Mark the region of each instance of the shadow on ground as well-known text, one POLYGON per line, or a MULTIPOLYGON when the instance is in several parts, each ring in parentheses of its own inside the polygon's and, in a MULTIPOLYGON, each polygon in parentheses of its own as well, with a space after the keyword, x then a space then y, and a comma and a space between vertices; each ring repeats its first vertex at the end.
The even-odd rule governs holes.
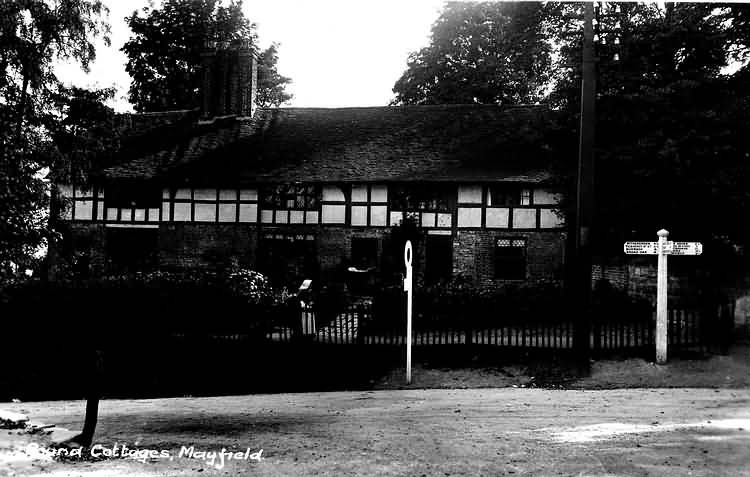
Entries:
MULTIPOLYGON (((398 346, 369 346, 298 343, 279 343, 185 339, 165 345, 157 341, 121 346, 105 351, 105 398, 171 397, 290 392, 417 388, 535 387, 553 389, 604 389, 638 387, 735 387, 750 386, 750 343, 737 343, 726 356, 688 350, 671 354, 669 365, 655 365, 647 350, 640 356, 611 356, 580 360, 569 350, 528 350, 456 345, 413 347, 413 382, 407 386, 405 378, 405 349, 398 346)), ((23 364, 0 377, 0 400, 18 399, 25 401, 60 399, 82 399, 87 379, 86 368, 64 347, 49 346, 19 355, 23 364)))

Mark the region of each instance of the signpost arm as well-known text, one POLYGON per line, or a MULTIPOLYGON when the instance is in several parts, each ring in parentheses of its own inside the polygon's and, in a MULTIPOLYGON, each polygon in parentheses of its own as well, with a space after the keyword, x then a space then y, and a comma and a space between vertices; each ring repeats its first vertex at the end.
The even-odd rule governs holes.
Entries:
POLYGON ((657 275, 657 309, 656 332, 656 362, 664 365, 667 361, 667 294, 668 290, 667 271, 667 253, 665 246, 669 232, 663 229, 657 232, 658 238, 658 252, 657 275))

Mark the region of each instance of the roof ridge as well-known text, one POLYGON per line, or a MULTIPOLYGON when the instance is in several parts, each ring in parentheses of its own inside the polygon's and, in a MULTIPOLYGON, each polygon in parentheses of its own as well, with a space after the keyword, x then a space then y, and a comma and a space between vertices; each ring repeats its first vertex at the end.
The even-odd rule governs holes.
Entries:
POLYGON ((170 110, 156 111, 134 112, 126 112, 120 114, 125 114, 135 116, 155 116, 181 113, 186 114, 198 110, 198 108, 192 108, 188 109, 180 109, 170 110))
POLYGON ((383 110, 390 109, 390 110, 419 108, 430 109, 472 108, 496 108, 503 109, 526 108, 550 108, 549 104, 512 104, 508 105, 494 104, 481 104, 462 103, 458 104, 440 104, 418 105, 394 105, 372 106, 356 106, 334 107, 301 106, 266 108, 259 108, 259 111, 283 111, 316 110, 328 111, 345 110, 369 110, 378 109, 383 110))

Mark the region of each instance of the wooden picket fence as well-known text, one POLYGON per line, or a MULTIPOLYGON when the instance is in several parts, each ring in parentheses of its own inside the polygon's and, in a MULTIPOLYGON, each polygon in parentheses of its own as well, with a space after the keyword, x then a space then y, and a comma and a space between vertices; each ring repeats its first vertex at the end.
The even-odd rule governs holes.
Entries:
MULTIPOLYGON (((596 350, 610 350, 651 346, 655 344, 655 331, 656 319, 655 312, 650 320, 635 320, 629 323, 607 322, 606 320, 594 321, 592 328, 592 336, 591 347, 596 350)), ((697 346, 701 344, 701 320, 698 312, 693 310, 677 309, 669 309, 668 314, 668 344, 672 346, 697 346)))
MULTIPOLYGON (((574 321, 563 318, 548 319, 544 318, 504 320, 500 315, 494 325, 488 325, 488 320, 482 320, 480 326, 456 326, 456 321, 442 322, 416 318, 412 337, 414 346, 470 345, 538 349, 572 349, 574 342, 574 321)), ((290 343, 301 340, 323 343, 347 345, 405 345, 405 329, 393 326, 393 320, 386 324, 378 323, 368 303, 349 304, 336 313, 317 314, 314 306, 307 305, 278 314, 266 334, 267 340, 290 343)), ((720 344, 728 338, 721 331, 722 325, 733 315, 732 304, 719 306, 715 313, 688 308, 674 307, 669 310, 668 325, 668 343, 672 349, 703 349, 720 344)), ((655 343, 655 310, 650 316, 632 317, 628 319, 607 320, 606 316, 595 317, 590 327, 590 348, 595 352, 613 352, 652 349, 655 343)))

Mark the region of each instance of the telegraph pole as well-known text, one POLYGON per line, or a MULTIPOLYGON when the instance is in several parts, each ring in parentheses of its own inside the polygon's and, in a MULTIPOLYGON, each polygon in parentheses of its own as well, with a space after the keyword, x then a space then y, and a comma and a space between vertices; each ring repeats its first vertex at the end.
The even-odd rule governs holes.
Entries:
POLYGON ((591 240, 594 212, 594 154, 595 132, 596 66, 594 47, 594 2, 585 2, 584 7, 584 27, 582 72, 580 131, 577 185, 577 205, 576 214, 574 267, 576 271, 575 277, 576 303, 579 313, 575 317, 576 321, 574 341, 574 345, 581 357, 588 357, 590 346, 589 340, 591 324, 591 271, 592 263, 591 240))

